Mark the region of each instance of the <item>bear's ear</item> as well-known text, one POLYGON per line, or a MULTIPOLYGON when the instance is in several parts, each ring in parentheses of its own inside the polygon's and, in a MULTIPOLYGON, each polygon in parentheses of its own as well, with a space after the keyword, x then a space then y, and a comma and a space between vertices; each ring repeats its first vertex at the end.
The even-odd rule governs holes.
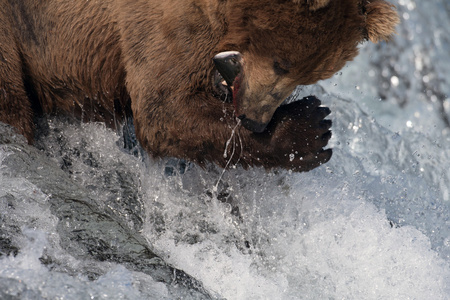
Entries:
POLYGON ((375 0, 369 1, 365 0, 367 1, 363 1, 363 5, 362 9, 366 17, 366 30, 367 38, 371 41, 375 43, 382 41, 389 41, 395 32, 395 27, 400 21, 399 17, 395 9, 395 6, 383 0, 375 0))
MULTIPOLYGON (((309 6, 309 10, 313 11, 317 10, 326 6, 330 3, 331 0, 306 0, 307 5, 309 6)), ((295 3, 305 2, 305 0, 293 0, 294 4, 295 3)))

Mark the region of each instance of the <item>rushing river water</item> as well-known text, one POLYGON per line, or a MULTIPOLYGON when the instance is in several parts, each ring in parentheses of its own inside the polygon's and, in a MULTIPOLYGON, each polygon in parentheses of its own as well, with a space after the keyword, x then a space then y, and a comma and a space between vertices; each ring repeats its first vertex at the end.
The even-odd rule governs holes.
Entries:
POLYGON ((332 109, 333 135, 330 145, 335 153, 329 163, 310 172, 298 174, 281 171, 268 173, 261 169, 230 169, 225 172, 213 166, 205 170, 173 159, 153 160, 141 155, 140 149, 123 150, 124 136, 105 128, 102 124, 85 124, 57 118, 45 121, 42 135, 35 146, 29 146, 6 126, 0 124, 0 299, 441 299, 450 299, 450 132, 448 120, 450 116, 450 5, 445 1, 419 1, 397 0, 396 4, 403 20, 394 39, 390 44, 362 45, 361 55, 333 78, 311 87, 296 89, 293 98, 314 94, 332 109))

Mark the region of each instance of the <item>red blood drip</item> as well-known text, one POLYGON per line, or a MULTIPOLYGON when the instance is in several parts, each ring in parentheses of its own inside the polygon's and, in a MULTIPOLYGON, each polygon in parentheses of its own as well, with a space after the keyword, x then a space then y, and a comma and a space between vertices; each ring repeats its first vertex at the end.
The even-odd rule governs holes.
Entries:
POLYGON ((235 108, 235 112, 236 116, 239 116, 239 104, 238 93, 240 88, 241 80, 240 76, 237 76, 234 81, 233 84, 233 103, 235 108))

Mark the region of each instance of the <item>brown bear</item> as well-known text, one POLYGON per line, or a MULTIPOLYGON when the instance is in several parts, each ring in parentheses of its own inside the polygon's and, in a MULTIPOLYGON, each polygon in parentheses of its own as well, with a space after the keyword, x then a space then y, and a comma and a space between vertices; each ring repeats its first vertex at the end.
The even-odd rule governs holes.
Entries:
POLYGON ((323 119, 331 112, 312 96, 287 105, 281 105, 297 85, 307 85, 332 76, 357 54, 359 42, 369 39, 375 42, 389 39, 398 20, 394 7, 383 0, 86 0, 0 0, 0 121, 13 125, 32 143, 34 135, 34 119, 35 115, 62 113, 74 115, 85 121, 101 121, 115 128, 130 112, 135 123, 136 135, 143 148, 154 157, 172 156, 189 160, 202 165, 209 161, 224 167, 230 164, 308 171, 329 160, 332 149, 324 150, 331 135, 331 121, 323 119))

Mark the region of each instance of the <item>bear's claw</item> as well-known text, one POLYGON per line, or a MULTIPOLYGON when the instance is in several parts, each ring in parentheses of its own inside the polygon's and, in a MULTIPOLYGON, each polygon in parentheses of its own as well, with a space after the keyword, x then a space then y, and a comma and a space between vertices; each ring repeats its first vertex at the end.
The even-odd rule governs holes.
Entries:
POLYGON ((332 149, 324 149, 332 135, 330 129, 332 125, 332 121, 324 118, 330 114, 331 110, 327 107, 321 107, 321 101, 314 96, 308 96, 301 100, 279 107, 275 113, 265 132, 254 136, 270 146, 266 148, 266 155, 273 158, 261 157, 262 161, 267 161, 264 165, 267 169, 278 166, 295 171, 302 172, 311 170, 329 161, 332 155, 332 149))
POLYGON ((329 130, 330 129, 332 125, 332 121, 328 119, 324 120, 321 120, 319 124, 321 128, 325 130, 329 130))

